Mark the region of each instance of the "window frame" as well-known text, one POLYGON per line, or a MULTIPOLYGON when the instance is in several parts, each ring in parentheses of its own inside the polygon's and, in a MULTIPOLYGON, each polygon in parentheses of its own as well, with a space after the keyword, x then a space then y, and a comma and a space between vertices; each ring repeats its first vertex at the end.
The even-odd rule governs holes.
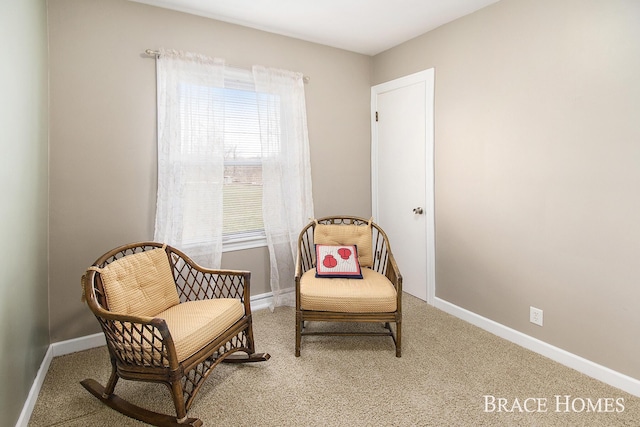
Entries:
MULTIPOLYGON (((256 92, 252 71, 238 68, 226 67, 224 74, 224 87, 209 86, 189 84, 193 90, 219 92, 224 95, 219 99, 224 105, 225 111, 229 105, 233 107, 227 110, 245 112, 252 104, 243 103, 247 99, 251 99, 253 94, 256 101, 248 101, 257 105, 257 98, 263 95, 270 95, 256 92), (236 99, 237 105, 227 104, 234 97, 225 98, 227 94, 231 94, 235 91, 240 91, 236 99), (247 98, 243 98, 240 92, 244 92, 247 98)), ((224 198, 223 194, 223 208, 222 252, 228 252, 263 247, 267 246, 267 240, 263 222, 261 228, 248 231, 238 231, 225 233, 224 198)), ((226 152, 223 156, 223 168, 238 166, 259 166, 261 171, 263 166, 262 149, 258 148, 253 157, 226 158, 226 152)), ((184 245, 188 247, 199 247, 205 243, 196 237, 184 245)), ((260 198, 263 194, 262 185, 260 182, 260 198)), ((263 213, 261 208, 259 217, 263 218, 263 213)), ((223 183, 223 192, 227 184, 223 183)), ((231 123, 237 119, 233 116, 231 123)), ((259 123, 258 116, 255 123, 259 123)), ((231 130, 229 135, 235 133, 231 130)), ((262 198, 259 205, 262 206, 262 198)), ((257 134, 259 139, 259 128, 257 134)), ((262 143, 258 139, 258 144, 262 143)), ((228 147, 224 147, 225 152, 228 147)), ((227 132, 225 129, 225 137, 227 132)), ((238 141, 245 142, 240 139, 238 141)))
MULTIPOLYGON (((254 231, 227 233, 222 235, 222 252, 229 252, 268 246, 263 223, 262 229, 254 231)), ((257 94, 255 87, 252 71, 248 70, 231 67, 225 67, 225 84, 224 89, 230 89, 250 91, 257 94)), ((259 161, 253 160, 224 160, 224 166, 243 165, 260 165, 262 168, 262 157, 259 161)), ((223 224, 225 218, 223 214, 223 224)))

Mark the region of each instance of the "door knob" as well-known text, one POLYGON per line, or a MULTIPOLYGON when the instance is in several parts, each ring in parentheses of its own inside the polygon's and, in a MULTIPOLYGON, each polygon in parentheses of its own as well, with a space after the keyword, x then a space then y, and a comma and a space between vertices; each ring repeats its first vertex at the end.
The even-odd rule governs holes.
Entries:
POLYGON ((418 214, 419 215, 423 214, 423 209, 420 207, 418 207, 413 209, 414 214, 418 214))

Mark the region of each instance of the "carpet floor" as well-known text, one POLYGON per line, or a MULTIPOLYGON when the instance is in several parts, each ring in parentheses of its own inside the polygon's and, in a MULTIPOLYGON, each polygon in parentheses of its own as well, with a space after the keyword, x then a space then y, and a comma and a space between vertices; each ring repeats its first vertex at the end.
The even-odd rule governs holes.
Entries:
MULTIPOLYGON (((267 362, 242 365, 219 365, 205 383, 189 412, 189 416, 201 418, 205 426, 244 425, 279 426, 621 426, 640 426, 640 399, 507 341, 430 306, 420 300, 405 294, 403 305, 403 355, 396 359, 393 341, 387 337, 303 337, 301 358, 294 357, 295 313, 292 307, 279 307, 273 313, 265 309, 254 313, 254 331, 257 352, 268 352, 273 357, 267 362)), ((106 346, 54 358, 51 364, 29 422, 30 427, 61 426, 139 426, 144 424, 115 412, 98 401, 78 383, 83 379, 92 377, 104 385, 111 372, 106 346)), ((149 409, 175 415, 166 386, 120 380, 115 394, 149 409)), ((340 325, 354 328, 374 326, 340 325)))

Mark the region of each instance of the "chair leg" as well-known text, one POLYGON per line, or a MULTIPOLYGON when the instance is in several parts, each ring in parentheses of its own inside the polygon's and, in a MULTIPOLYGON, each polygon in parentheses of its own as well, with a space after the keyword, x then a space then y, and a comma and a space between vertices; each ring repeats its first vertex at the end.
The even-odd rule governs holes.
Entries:
POLYGON ((105 388, 103 397, 106 398, 114 392, 115 388, 116 385, 119 379, 119 378, 116 367, 112 359, 112 372, 105 388))
POLYGON ((301 341, 301 335, 303 327, 303 322, 301 319, 301 315, 298 311, 298 313, 296 313, 296 331, 295 352, 295 357, 300 357, 301 341))
POLYGON ((176 418, 179 423, 183 422, 186 418, 186 411, 183 391, 182 382, 180 379, 172 381, 169 387, 174 404, 176 412, 176 418))
POLYGON ((246 354, 233 354, 225 357, 222 361, 224 363, 245 363, 266 361, 270 359, 270 355, 267 353, 255 353, 255 343, 253 337, 252 323, 251 322, 243 332, 246 338, 246 354))
POLYGON ((255 343, 253 334, 252 319, 251 319, 249 323, 248 323, 244 332, 246 338, 247 348, 249 349, 248 354, 253 354, 255 351, 255 343))
POLYGON ((401 346, 401 337, 402 323, 399 319, 396 323, 396 357, 401 357, 401 351, 402 353, 401 346))

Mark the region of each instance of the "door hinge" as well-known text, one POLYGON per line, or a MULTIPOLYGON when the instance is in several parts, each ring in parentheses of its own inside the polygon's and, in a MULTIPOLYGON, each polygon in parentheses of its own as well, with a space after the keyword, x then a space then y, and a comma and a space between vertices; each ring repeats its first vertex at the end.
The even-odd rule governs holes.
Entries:
POLYGON ((378 122, 378 113, 376 110, 375 115, 375 121, 378 122))

